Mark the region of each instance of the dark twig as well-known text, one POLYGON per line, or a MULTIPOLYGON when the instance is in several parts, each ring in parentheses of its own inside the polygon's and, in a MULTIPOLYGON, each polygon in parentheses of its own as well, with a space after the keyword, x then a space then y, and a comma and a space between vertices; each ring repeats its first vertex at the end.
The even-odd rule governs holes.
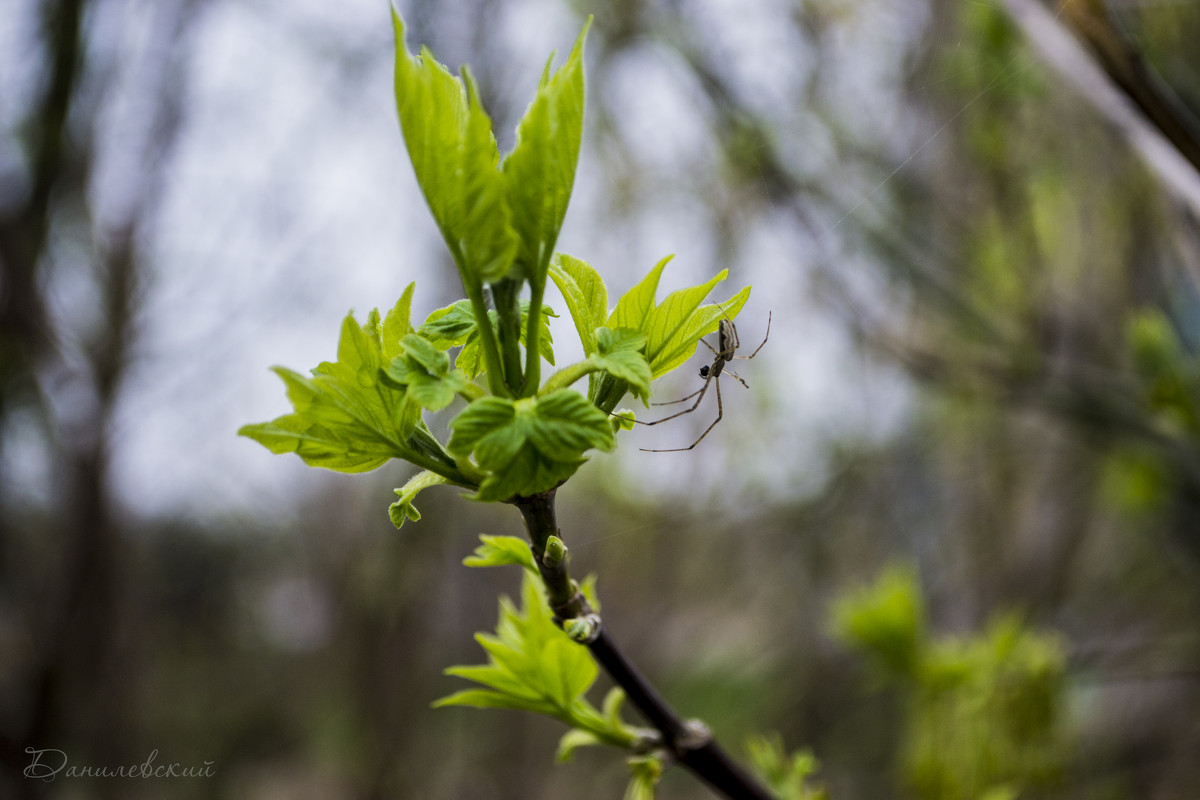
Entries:
MULTIPOLYGON (((708 728, 698 721, 685 721, 675 712, 618 647, 604 625, 600 624, 586 644, 595 659, 616 684, 622 688, 630 702, 661 735, 664 747, 681 764, 714 789, 732 800, 772 800, 772 794, 728 756, 715 740, 708 728)), ((511 502, 518 507, 524 517, 536 562, 546 585, 549 602, 560 625, 570 620, 594 613, 575 583, 570 579, 565 558, 546 557, 551 536, 562 538, 556 522, 554 502, 556 489, 535 496, 514 498, 511 502)))

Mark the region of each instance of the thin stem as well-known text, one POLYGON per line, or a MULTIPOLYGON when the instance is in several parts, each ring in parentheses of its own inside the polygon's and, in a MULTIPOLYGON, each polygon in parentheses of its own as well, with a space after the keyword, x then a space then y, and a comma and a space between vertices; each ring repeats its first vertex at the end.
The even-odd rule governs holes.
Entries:
POLYGON ((490 285, 498 319, 498 344, 504 372, 504 380, 512 395, 516 397, 524 396, 522 389, 524 382, 521 364, 520 342, 520 312, 518 295, 522 283, 512 279, 505 279, 490 285))
POLYGON ((496 339, 483 295, 482 285, 468 280, 464 277, 463 284, 473 311, 482 346, 482 353, 487 369, 487 381, 492 394, 501 397, 512 396, 505 383, 496 339))
POLYGON ((541 281, 530 279, 531 294, 528 318, 526 325, 526 363, 522 396, 534 396, 538 391, 540 380, 540 369, 541 357, 539 343, 541 326, 542 306, 546 281, 545 274, 543 270, 541 281))
MULTIPOLYGON (((732 800, 774 800, 774 795, 731 759, 701 723, 684 721, 668 704, 618 647, 607 630, 607 626, 601 623, 597 635, 586 644, 596 661, 623 690, 631 703, 662 736, 663 744, 681 764, 714 789, 732 800)), ((560 625, 567 620, 591 614, 592 610, 574 582, 569 577, 566 559, 544 559, 550 536, 562 537, 557 526, 554 503, 556 489, 535 496, 514 498, 511 502, 519 508, 525 521, 535 559, 546 585, 548 599, 560 625)))
POLYGON ((444 448, 441 444, 424 425, 420 424, 414 431, 403 451, 403 458, 413 464, 442 476, 457 485, 467 488, 477 488, 483 476, 466 474, 469 470, 465 470, 444 448))

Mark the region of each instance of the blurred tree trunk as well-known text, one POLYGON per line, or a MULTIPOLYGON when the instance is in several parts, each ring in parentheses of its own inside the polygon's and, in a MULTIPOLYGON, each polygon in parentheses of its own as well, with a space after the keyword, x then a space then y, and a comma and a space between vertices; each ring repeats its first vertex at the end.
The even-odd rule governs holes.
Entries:
MULTIPOLYGON (((0 437, 36 419, 56 484, 45 489, 52 504, 18 520, 10 504, 0 511, 0 585, 15 607, 26 612, 20 623, 31 648, 18 659, 30 695, 8 699, 2 707, 4 773, 19 780, 5 796, 41 797, 49 785, 18 778, 29 759, 25 747, 64 749, 72 763, 113 766, 144 760, 136 734, 138 676, 131 658, 137 632, 124 598, 122 575, 131 553, 120 528, 110 484, 113 422, 131 352, 147 260, 144 248, 161 192, 161 177, 179 127, 181 98, 180 43, 191 2, 155 5, 147 60, 137 68, 161 75, 148 117, 137 121, 140 174, 132 182, 132 196, 105 208, 106 189, 96 183, 102 140, 109 147, 113 135, 96 111, 130 69, 130 53, 120 52, 102 64, 89 46, 89 25, 98 15, 129 16, 129 9, 96 0, 49 0, 40 5, 47 85, 28 111, 19 134, 30 157, 29 190, 11 206, 0 208, 0 263, 4 269, 0 299, 0 437), (47 288, 60 269, 91 283, 90 308, 68 309, 75 315, 52 314, 47 288), (36 550, 55 554, 44 583, 30 578, 22 561, 36 550), (54 248, 58 240, 84 241, 83 249, 54 248)), ((116 784, 100 780, 90 787, 99 796, 123 796, 116 784)))

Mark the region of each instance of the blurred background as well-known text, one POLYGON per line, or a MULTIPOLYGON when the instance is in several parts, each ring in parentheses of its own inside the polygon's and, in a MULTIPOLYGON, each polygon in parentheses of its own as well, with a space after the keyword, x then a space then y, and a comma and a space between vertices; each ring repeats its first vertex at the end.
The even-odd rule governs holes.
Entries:
MULTIPOLYGON (((470 62, 505 150, 550 50, 565 52, 590 13, 588 117, 574 199, 558 247, 597 266, 615 297, 671 252, 660 295, 729 268, 719 299, 750 282, 755 289, 737 324, 752 349, 773 317, 769 343, 724 390, 724 421, 691 453, 649 454, 638 447, 686 447, 715 416, 715 404, 672 424, 623 434, 618 453, 594 458, 559 494, 560 518, 577 573, 595 572, 612 632, 682 713, 705 718, 735 752, 752 732, 779 731, 789 748, 812 748, 832 798, 1194 798, 1200 789, 1200 256, 1197 128, 1188 109, 1200 107, 1200 6, 1190 2, 882 0, 407 0, 408 35, 453 67, 470 62), (861 590, 894 563, 907 578, 861 590)), ((0 34, 0 798, 619 798, 628 773, 612 751, 582 752, 565 767, 552 764, 559 723, 512 712, 428 708, 461 685, 441 668, 484 660, 470 634, 494 626, 497 594, 517 591, 517 570, 465 570, 479 533, 522 535, 518 514, 474 505, 443 487, 420 496, 423 520, 394 531, 385 510, 408 475, 401 464, 354 478, 309 469, 233 434, 287 409, 271 363, 304 370, 332 356, 342 315, 391 305, 411 280, 419 316, 459 298, 455 274, 408 166, 391 99, 392 32, 383 0, 5 0, 0 34), (58 749, 78 765, 212 762, 212 777, 166 780, 26 779, 27 747, 58 749)), ((664 798, 710 797, 690 776, 673 771, 661 787, 664 798)), ((655 390, 670 398, 698 389, 700 359, 655 390)), ((560 365, 581 354, 566 313, 553 327, 560 365)))

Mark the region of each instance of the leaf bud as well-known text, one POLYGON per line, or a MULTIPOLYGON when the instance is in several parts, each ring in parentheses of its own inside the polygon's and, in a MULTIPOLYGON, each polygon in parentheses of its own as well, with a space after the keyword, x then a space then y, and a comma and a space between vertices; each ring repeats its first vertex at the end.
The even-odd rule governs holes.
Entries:
POLYGON ((567 554, 567 548, 561 539, 557 535, 552 535, 548 537, 542 559, 544 565, 551 568, 559 566, 564 560, 567 554))

